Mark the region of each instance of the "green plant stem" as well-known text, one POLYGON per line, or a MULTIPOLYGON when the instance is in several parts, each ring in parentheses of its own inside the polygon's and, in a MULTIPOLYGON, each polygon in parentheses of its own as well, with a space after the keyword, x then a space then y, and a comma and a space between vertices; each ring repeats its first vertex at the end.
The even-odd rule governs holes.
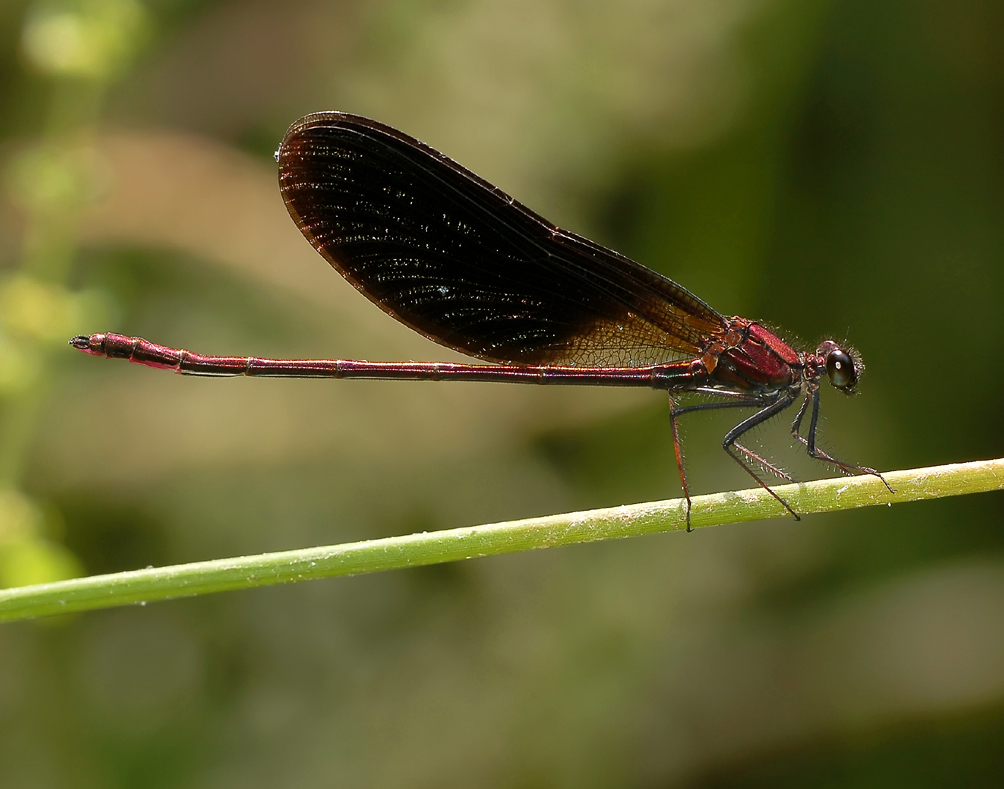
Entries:
MULTIPOLYGON (((0 590, 0 622, 320 578, 356 574, 454 561, 535 549, 685 529, 686 524, 683 499, 664 501, 344 544, 118 573, 17 588, 0 590)), ((890 493, 878 478, 869 476, 845 477, 774 488, 797 512, 808 514, 998 490, 1004 487, 1004 458, 944 466, 892 472, 883 475, 897 493, 890 493)), ((694 497, 690 523, 695 528, 784 516, 784 509, 761 488, 694 497)))

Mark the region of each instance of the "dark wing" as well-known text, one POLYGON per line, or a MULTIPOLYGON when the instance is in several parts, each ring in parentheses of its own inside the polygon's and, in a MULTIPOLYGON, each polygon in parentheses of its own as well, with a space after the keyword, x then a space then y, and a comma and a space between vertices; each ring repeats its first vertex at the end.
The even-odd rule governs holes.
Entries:
POLYGON ((700 299, 672 281, 616 253, 551 224, 476 175, 421 142, 377 122, 349 114, 330 112, 308 115, 289 127, 278 153, 280 189, 289 212, 310 243, 358 290, 396 319, 442 345, 488 361, 535 365, 642 366, 694 356, 700 352, 701 338, 723 327, 723 318, 700 299))

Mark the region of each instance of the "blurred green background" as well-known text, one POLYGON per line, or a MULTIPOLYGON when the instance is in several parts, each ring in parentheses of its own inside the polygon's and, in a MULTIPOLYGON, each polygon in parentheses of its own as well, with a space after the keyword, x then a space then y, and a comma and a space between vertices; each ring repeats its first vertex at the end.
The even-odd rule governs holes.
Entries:
MULTIPOLYGON (((657 393, 459 384, 192 379, 86 357, 64 345, 71 334, 113 330, 207 353, 420 360, 457 358, 386 318, 328 268, 296 231, 279 197, 272 154, 288 124, 309 111, 339 109, 374 117, 430 143, 559 224, 622 251, 684 284, 725 314, 762 319, 810 348, 827 335, 854 343, 869 365, 857 398, 825 390, 821 442, 838 456, 886 470, 1002 455, 1004 194, 1004 6, 994 0, 617 0, 393 0, 4 2, 0 22, 0 586, 430 530, 678 495, 665 398, 657 393)), ((1004 765, 1004 498, 995 494, 653 537, 116 610, 0 627, 0 785, 11 787, 499 786, 503 787, 998 786, 1004 765)), ((697 493, 750 485, 719 447, 734 414, 692 418, 684 426, 690 480, 697 493)), ((757 433, 758 446, 801 477, 828 473, 803 459, 780 419, 757 433)))

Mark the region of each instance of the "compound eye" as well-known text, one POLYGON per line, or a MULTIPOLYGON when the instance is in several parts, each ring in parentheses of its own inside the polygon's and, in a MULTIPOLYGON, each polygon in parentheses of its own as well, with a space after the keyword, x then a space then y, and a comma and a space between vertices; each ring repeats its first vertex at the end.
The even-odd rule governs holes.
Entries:
POLYGON ((826 357, 826 366, 827 374, 832 385, 841 389, 845 389, 854 385, 857 380, 857 373, 853 361, 849 355, 840 349, 834 349, 826 357))

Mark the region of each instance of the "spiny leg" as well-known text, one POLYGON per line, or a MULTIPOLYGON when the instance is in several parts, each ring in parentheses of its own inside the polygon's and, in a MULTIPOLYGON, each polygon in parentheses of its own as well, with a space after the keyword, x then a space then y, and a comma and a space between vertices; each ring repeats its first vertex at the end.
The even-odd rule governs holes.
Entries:
POLYGON ((740 453, 762 465, 773 473, 784 479, 792 480, 792 478, 738 443, 738 439, 748 431, 772 418, 786 409, 794 402, 794 395, 788 394, 744 420, 729 431, 724 438, 722 445, 727 454, 735 461, 762 487, 799 521, 800 517, 786 501, 771 489, 751 467, 741 458, 740 453))
POLYGON ((797 483, 796 479, 782 469, 776 466, 763 457, 745 447, 745 446, 736 442, 732 443, 732 447, 744 455, 749 461, 763 468, 783 480, 790 483, 797 483))
POLYGON ((685 500, 686 530, 689 534, 692 530, 690 523, 691 501, 686 475, 685 466, 683 459, 677 419, 678 413, 672 394, 669 394, 671 425, 674 449, 677 465, 685 500))
MULTIPOLYGON (((703 403, 680 407, 676 406, 672 394, 669 393, 671 424, 675 454, 686 504, 686 521, 688 533, 692 531, 690 523, 691 499, 689 492, 678 427, 677 419, 681 414, 697 411, 742 407, 760 407, 763 403, 759 398, 747 397, 739 397, 732 401, 712 403, 703 403)), ((718 395, 717 391, 709 393, 718 395)))
POLYGON ((818 423, 819 405, 819 387, 812 387, 807 392, 791 427, 792 435, 805 446, 810 457, 834 465, 843 472, 849 474, 857 473, 873 475, 879 478, 891 493, 895 492, 879 471, 872 468, 846 463, 835 458, 816 446, 816 431, 818 423), (801 424, 811 399, 812 413, 810 420, 809 435, 807 439, 801 436, 800 431, 801 424))

